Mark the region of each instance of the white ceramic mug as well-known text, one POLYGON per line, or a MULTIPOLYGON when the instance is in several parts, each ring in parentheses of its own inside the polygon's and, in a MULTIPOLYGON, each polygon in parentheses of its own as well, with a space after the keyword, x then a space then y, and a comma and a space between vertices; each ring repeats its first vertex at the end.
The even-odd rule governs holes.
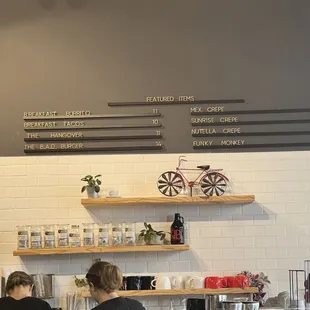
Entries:
POLYGON ((184 284, 183 277, 181 276, 175 276, 171 277, 171 283, 172 289, 184 289, 184 284))
POLYGON ((157 276, 151 283, 152 287, 156 288, 156 290, 165 289, 171 289, 171 282, 168 276, 157 276), (156 285, 154 285, 154 283, 156 280, 156 285))
POLYGON ((190 289, 189 282, 193 277, 194 276, 188 276, 184 277, 184 283, 185 289, 190 289))
POLYGON ((193 289, 196 288, 194 289, 204 288, 205 286, 205 279, 206 278, 202 277, 195 276, 188 280, 188 284, 189 288, 193 289))

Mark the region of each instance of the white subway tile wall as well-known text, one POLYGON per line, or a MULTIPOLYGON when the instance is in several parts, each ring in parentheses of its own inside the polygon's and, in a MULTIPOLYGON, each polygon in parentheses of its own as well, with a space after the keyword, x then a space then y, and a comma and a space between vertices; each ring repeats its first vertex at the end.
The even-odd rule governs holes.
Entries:
MULTIPOLYGON (((310 257, 310 232, 310 152, 281 152, 263 153, 199 154, 188 154, 188 165, 209 164, 214 168, 224 168, 232 182, 230 192, 234 194, 256 194, 256 202, 250 205, 220 206, 177 205, 161 206, 133 206, 98 209, 85 209, 80 203, 81 177, 87 174, 102 174, 102 195, 113 189, 119 189, 122 196, 160 196, 156 186, 158 176, 164 171, 175 169, 179 154, 157 155, 109 155, 25 157, 0 158, 0 267, 11 267, 31 273, 55 273, 55 297, 51 304, 66 309, 65 295, 68 290, 75 290, 73 275, 84 275, 94 259, 100 258, 117 263, 125 274, 155 274, 217 275, 237 273, 246 268, 253 272, 263 271, 269 276, 272 284, 268 293, 270 297, 288 288, 288 269, 303 268, 303 260, 310 257), (190 252, 174 253, 126 253, 39 257, 13 257, 12 252, 16 246, 16 225, 27 224, 100 222, 113 221, 137 221, 140 228, 144 220, 151 222, 157 227, 168 229, 167 220, 171 221, 173 213, 178 211, 182 213, 187 224, 187 238, 191 248, 190 252)), ((170 298, 139 298, 148 309, 165 309, 170 306, 170 298)), ((181 299, 175 298, 174 303, 176 309, 181 308, 181 299)))

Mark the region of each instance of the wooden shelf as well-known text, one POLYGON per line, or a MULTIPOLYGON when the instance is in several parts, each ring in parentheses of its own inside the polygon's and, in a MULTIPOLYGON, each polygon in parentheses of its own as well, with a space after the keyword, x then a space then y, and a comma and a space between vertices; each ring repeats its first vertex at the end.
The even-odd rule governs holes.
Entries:
POLYGON ((127 205, 166 204, 249 204, 255 202, 255 195, 234 195, 232 196, 213 196, 209 197, 205 196, 197 196, 191 197, 187 196, 171 197, 139 197, 117 198, 108 198, 86 199, 82 199, 81 204, 85 207, 107 207, 113 205, 127 205))
MULTIPOLYGON (((118 295, 121 296, 133 297, 136 296, 164 296, 187 295, 205 295, 238 294, 252 294, 258 292, 257 288, 252 287, 243 289, 235 288, 212 289, 184 289, 162 290, 145 290, 123 291, 118 291, 118 295)), ((90 297, 90 293, 87 291, 82 292, 82 297, 87 298, 85 297, 90 297)))
POLYGON ((185 251, 189 250, 189 245, 143 245, 139 246, 119 246, 97 247, 91 247, 69 248, 40 249, 17 250, 13 252, 13 256, 26 256, 47 255, 84 254, 99 253, 109 253, 132 252, 166 252, 181 251, 185 251))

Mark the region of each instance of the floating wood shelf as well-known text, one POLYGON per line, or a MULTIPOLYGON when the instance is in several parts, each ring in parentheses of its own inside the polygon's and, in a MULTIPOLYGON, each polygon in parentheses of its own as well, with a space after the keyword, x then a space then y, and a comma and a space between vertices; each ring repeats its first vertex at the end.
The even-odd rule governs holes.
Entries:
MULTIPOLYGON (((252 287, 250 288, 243 288, 245 289, 238 288, 234 288, 212 289, 184 289, 162 290, 143 290, 123 291, 119 291, 118 294, 120 296, 134 297, 135 296, 164 296, 187 295, 205 295, 238 294, 252 294, 258 292, 258 288, 252 287)), ((90 293, 87 291, 82 292, 82 297, 87 298, 85 297, 90 297, 90 293)))
POLYGON ((119 246, 97 247, 91 247, 69 248, 65 248, 43 249, 37 249, 17 250, 13 252, 13 256, 30 256, 51 255, 80 254, 103 253, 110 253, 133 252, 166 252, 181 251, 185 251, 189 250, 189 245, 143 245, 139 246, 119 246))
POLYGON ((139 197, 117 198, 108 198, 86 199, 82 199, 81 202, 84 207, 107 207, 113 205, 128 205, 167 204, 249 204, 255 201, 255 195, 234 195, 232 196, 213 196, 209 197, 205 196, 198 196, 190 197, 186 196, 174 197, 139 197))

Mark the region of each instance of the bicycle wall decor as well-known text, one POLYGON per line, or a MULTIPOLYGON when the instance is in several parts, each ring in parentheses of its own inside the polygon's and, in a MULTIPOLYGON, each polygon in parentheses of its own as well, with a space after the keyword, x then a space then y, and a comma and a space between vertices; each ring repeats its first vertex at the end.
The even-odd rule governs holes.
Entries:
POLYGON ((194 187, 199 186, 204 194, 207 196, 220 196, 224 194, 226 190, 229 179, 223 174, 220 172, 224 169, 211 169, 209 165, 200 165, 193 169, 185 168, 181 167, 183 162, 186 162, 185 156, 180 156, 178 161, 178 165, 175 171, 167 171, 160 175, 157 184, 158 189, 163 195, 172 197, 178 195, 188 186, 190 190, 190 196, 192 196, 192 191, 194 187), (197 177, 193 180, 190 180, 183 174, 187 171, 195 171, 199 172, 197 177))

